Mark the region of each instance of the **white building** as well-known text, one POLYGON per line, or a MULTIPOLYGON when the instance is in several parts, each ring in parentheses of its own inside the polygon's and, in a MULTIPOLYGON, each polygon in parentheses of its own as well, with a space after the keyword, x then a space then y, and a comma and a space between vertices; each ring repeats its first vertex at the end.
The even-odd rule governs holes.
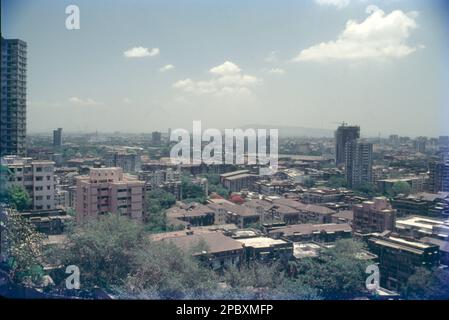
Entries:
POLYGON ((11 175, 6 183, 6 188, 13 186, 19 186, 24 188, 28 193, 32 201, 32 209, 35 210, 55 209, 55 191, 56 181, 54 173, 54 162, 45 160, 34 160, 31 158, 27 158, 16 156, 4 156, 1 160, 1 164, 7 167, 12 174, 11 175))

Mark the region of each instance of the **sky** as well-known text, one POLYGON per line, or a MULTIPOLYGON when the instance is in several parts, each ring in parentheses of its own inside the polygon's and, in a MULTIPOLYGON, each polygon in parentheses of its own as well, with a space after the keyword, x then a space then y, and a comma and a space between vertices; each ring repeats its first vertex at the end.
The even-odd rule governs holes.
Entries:
POLYGON ((389 135, 428 136, 449 135, 449 36, 449 5, 443 0, 306 0, 299 1, 235 0, 158 1, 115 0, 1 0, 1 25, 3 38, 20 38, 28 43, 27 119, 29 132, 46 132, 61 126, 65 131, 142 132, 180 128, 191 129, 193 120, 201 120, 204 128, 236 128, 247 125, 293 126, 326 129, 334 129, 343 121, 361 126, 362 135, 389 135), (66 8, 69 4, 79 6, 80 28, 73 30, 66 29, 66 8))

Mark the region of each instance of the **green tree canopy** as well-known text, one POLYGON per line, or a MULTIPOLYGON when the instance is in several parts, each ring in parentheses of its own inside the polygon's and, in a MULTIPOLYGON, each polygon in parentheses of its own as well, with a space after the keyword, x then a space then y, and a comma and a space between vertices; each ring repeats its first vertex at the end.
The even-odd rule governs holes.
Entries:
POLYGON ((20 186, 11 186, 11 187, 7 189, 7 200, 10 206, 15 209, 19 211, 23 211, 27 210, 31 208, 31 200, 26 190, 25 190, 20 186))
POLYGON ((416 299, 433 300, 449 300, 449 270, 435 269, 431 270, 424 268, 417 268, 412 276, 410 276, 405 287, 403 288, 402 293, 406 298, 416 300, 416 299))
POLYGON ((395 182, 392 187, 392 195, 395 196, 399 194, 403 194, 407 195, 410 194, 411 190, 411 188, 410 184, 404 181, 397 181, 399 182, 395 182))
POLYGON ((344 239, 336 242, 334 247, 323 250, 319 256, 315 258, 305 258, 296 263, 295 270, 296 280, 298 283, 318 290, 319 294, 326 298, 335 299, 355 297, 365 293, 365 284, 366 276, 365 271, 367 266, 367 262, 358 258, 358 253, 365 248, 362 243, 349 239, 344 239))

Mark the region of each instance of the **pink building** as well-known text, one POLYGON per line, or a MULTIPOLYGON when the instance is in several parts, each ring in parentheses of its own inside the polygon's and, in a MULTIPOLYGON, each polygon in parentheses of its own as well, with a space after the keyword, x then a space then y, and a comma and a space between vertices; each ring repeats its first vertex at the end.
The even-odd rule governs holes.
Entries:
POLYGON ((77 215, 77 220, 80 221, 88 217, 96 217, 109 212, 124 215, 140 221, 142 219, 144 194, 144 182, 137 179, 131 176, 124 175, 122 169, 117 167, 109 168, 92 168, 89 175, 76 177, 76 191, 75 208, 77 215))

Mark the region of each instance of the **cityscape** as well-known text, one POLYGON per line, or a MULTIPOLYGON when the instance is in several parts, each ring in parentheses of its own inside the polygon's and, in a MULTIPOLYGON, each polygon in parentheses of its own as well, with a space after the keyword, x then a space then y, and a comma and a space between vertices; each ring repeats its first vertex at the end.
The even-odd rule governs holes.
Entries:
MULTIPOLYGON (((237 11, 234 29, 225 4, 192 3, 177 24, 188 23, 202 12, 205 20, 218 19, 209 31, 200 31, 192 21, 203 52, 183 69, 182 63, 196 55, 181 58, 181 48, 159 39, 160 48, 136 46, 111 59, 98 50, 97 60, 89 60, 90 53, 77 52, 79 60, 71 56, 65 80, 57 70, 65 63, 58 55, 84 41, 92 42, 106 17, 88 17, 90 11, 100 7, 114 15, 123 4, 106 5, 103 1, 64 3, 41 1, 42 9, 29 2, 2 1, 0 151, 1 162, 0 189, 0 296, 15 299, 203 300, 449 300, 449 149, 447 75, 448 62, 443 53, 449 46, 441 20, 447 18, 444 1, 372 1, 310 1, 299 4, 287 2, 281 11, 299 9, 298 17, 289 17, 271 32, 260 25, 279 21, 267 13, 274 4, 264 0, 256 10, 246 4, 228 3, 237 11), (207 44, 209 32, 222 36, 223 43, 261 48, 246 38, 247 29, 233 42, 228 35, 242 27, 242 15, 261 29, 252 40, 257 43, 264 32, 271 46, 288 40, 278 29, 285 30, 303 15, 329 16, 329 26, 343 30, 335 40, 306 46, 285 61, 289 48, 263 52, 259 74, 255 69, 257 54, 242 57, 248 50, 217 45, 211 50, 207 44), (51 7, 43 29, 52 27, 57 16, 60 29, 53 34, 55 47, 40 49, 51 41, 37 31, 31 17, 51 7), (179 72, 169 79, 151 80, 158 84, 142 87, 139 70, 149 67, 139 60, 161 59, 145 72, 160 78, 179 72), (125 76, 115 60, 123 59, 133 71, 125 76), (319 73, 329 69, 328 78, 314 79, 314 65, 319 64, 319 73), (309 87, 302 77, 294 86, 294 73, 310 73, 309 87), (344 92, 338 95, 328 86, 332 79, 344 92), (106 65, 117 72, 99 75, 106 65), (403 79, 403 85, 393 84, 387 78, 403 79), (209 69, 195 74, 193 68, 200 65, 209 69), (219 55, 212 59, 223 62, 212 64, 205 55, 219 55), (139 105, 146 92, 152 101, 139 105), (230 28, 222 31, 221 22, 230 28), (322 81, 324 88, 313 87, 322 81), (162 60, 164 53, 172 60, 162 60)), ((121 13, 126 21, 133 12, 140 30, 138 10, 175 20, 187 4, 164 4, 157 2, 130 1, 131 5, 121 13)), ((156 33, 168 36, 172 30, 157 18, 149 35, 156 33)), ((313 35, 328 38, 334 33, 303 30, 299 34, 311 41, 313 35)), ((203 309, 181 309, 182 314, 203 313, 203 309)))

